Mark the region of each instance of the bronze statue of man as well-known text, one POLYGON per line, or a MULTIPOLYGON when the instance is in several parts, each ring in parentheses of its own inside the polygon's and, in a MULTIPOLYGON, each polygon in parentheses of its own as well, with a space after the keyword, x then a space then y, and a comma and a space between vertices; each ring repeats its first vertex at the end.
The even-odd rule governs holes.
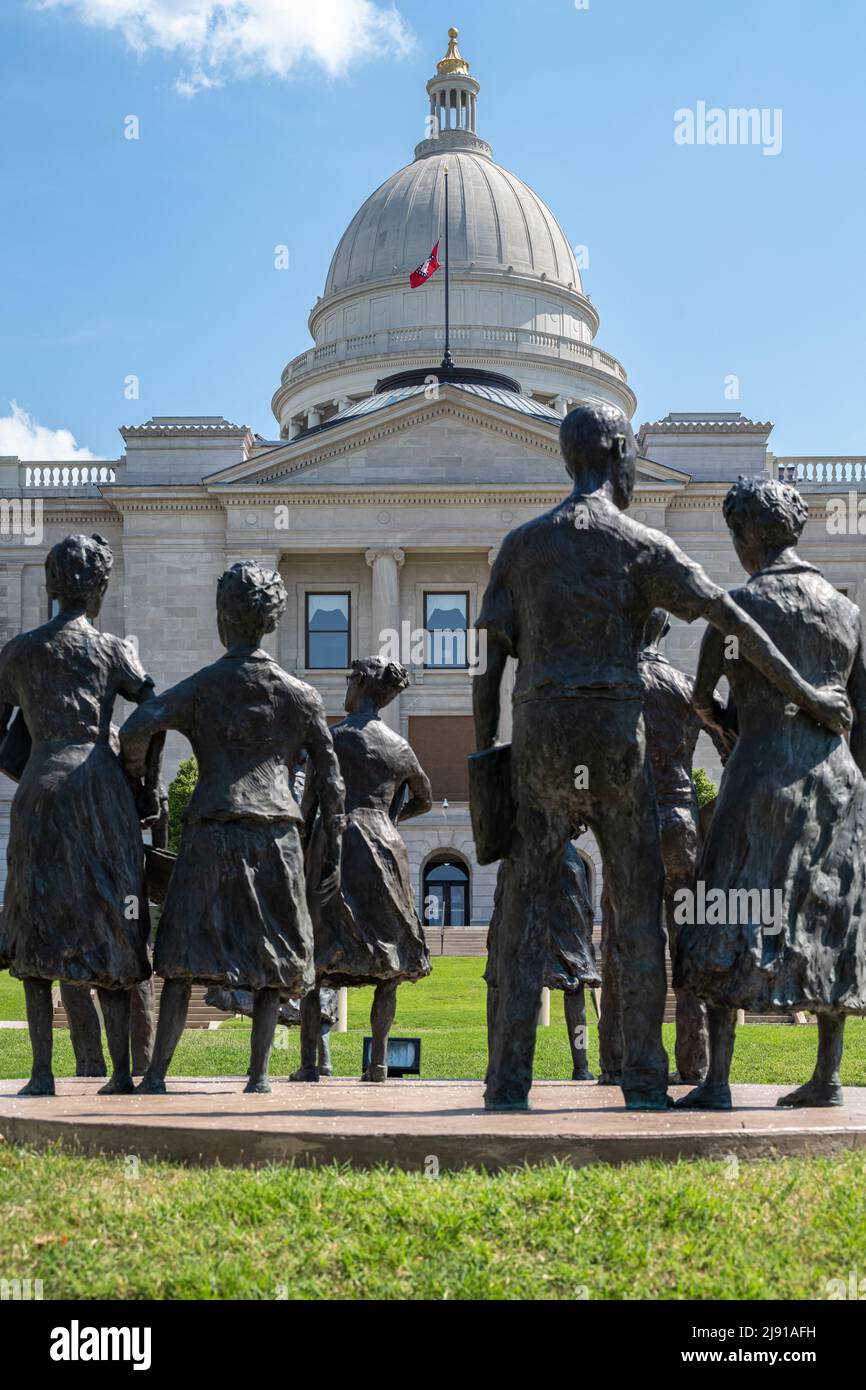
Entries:
POLYGON ((701 617, 737 639, 739 652, 791 700, 832 729, 845 729, 851 712, 843 691, 819 691, 799 676, 757 625, 672 540, 624 515, 634 492, 637 448, 629 420, 614 406, 593 403, 572 411, 561 424, 561 447, 574 489, 562 504, 510 532, 497 555, 477 626, 487 633, 487 663, 473 681, 476 740, 479 751, 496 745, 502 675, 508 656, 519 661, 513 697, 512 786, 515 813, 510 852, 514 867, 503 911, 498 986, 500 993, 485 1101, 487 1109, 526 1109, 531 1084, 536 1022, 563 851, 574 824, 584 822, 594 831, 602 856, 606 895, 615 923, 620 959, 624 1035, 623 1093, 629 1109, 667 1109, 668 1061, 661 1038, 666 986, 661 912, 664 878, 656 803, 646 744, 638 654, 645 624, 653 607, 662 606, 688 622, 701 617))
MULTIPOLYGON (((716 727, 726 716, 720 700, 713 696, 716 719, 713 724, 704 724, 692 705, 693 681, 666 658, 660 645, 670 628, 669 614, 663 609, 655 608, 648 619, 638 660, 644 695, 644 714, 647 744, 660 823, 660 842, 665 875, 664 901, 665 925, 671 962, 675 958, 678 930, 674 909, 680 889, 693 890, 700 842, 699 814, 693 774, 693 759, 698 736, 704 728, 724 762, 733 744, 734 734, 723 736, 716 727)), ((696 1085, 704 1079, 708 1065, 708 1039, 706 1011, 702 1001, 688 991, 676 989, 675 1081, 696 1085)), ((604 959, 606 970, 603 995, 603 1024, 600 1028, 602 1078, 609 1082, 621 1072, 622 1046, 616 942, 605 938, 604 959)), ((607 921, 603 930, 606 938, 613 936, 613 922, 607 921)))

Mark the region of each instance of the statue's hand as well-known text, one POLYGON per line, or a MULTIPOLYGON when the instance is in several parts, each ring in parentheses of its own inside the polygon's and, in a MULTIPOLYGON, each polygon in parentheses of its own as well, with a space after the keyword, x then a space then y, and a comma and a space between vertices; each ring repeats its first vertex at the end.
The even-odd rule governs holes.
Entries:
POLYGON ((159 819, 161 812, 160 791, 158 787, 149 786, 141 783, 134 791, 136 810, 140 822, 143 827, 148 827, 159 819))
POLYGON ((320 901, 324 904, 339 893, 341 881, 341 845, 338 836, 328 847, 321 870, 317 891, 320 901))
POLYGON ((817 721, 835 733, 841 735, 847 734, 852 725, 853 719, 851 707, 847 695, 843 689, 837 687, 824 690, 814 688, 808 711, 817 721))

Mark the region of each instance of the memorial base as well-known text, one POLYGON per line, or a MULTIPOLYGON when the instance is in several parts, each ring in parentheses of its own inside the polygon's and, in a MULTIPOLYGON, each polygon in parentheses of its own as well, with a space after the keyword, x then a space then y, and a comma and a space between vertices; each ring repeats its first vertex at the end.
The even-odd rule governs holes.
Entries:
MULTIPOLYGON (((597 1162, 617 1164, 648 1158, 756 1159, 790 1155, 821 1155, 866 1145, 866 1088, 849 1088, 843 1108, 812 1110, 777 1109, 774 1101, 790 1087, 734 1086, 734 1111, 723 1113, 682 1112, 646 1113, 625 1111, 620 1090, 587 1083, 539 1082, 533 1087, 530 1113, 489 1114, 482 1107, 483 1084, 475 1081, 391 1081, 377 1086, 340 1078, 304 1085, 275 1079, 271 1096, 245 1096, 241 1078, 175 1078, 169 1079, 169 1096, 98 1097, 99 1080, 62 1079, 53 1099, 17 1099, 20 1082, 0 1081, 0 1135, 11 1144, 42 1146, 57 1143, 69 1151, 232 1166, 289 1163, 307 1166, 337 1161, 365 1167, 386 1163, 408 1171, 444 1171, 467 1168, 495 1171, 524 1163, 537 1164, 560 1160, 579 1165, 597 1162)), ((673 1088, 672 1094, 681 1095, 689 1088, 673 1088)))

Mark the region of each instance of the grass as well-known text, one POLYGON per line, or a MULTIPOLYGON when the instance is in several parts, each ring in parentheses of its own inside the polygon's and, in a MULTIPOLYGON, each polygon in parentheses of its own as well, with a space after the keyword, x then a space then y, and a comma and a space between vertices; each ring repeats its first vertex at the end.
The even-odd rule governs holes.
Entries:
POLYGON ((295 1170, 284 1167, 259 1171, 187 1170, 171 1165, 142 1165, 136 1175, 123 1160, 71 1158, 50 1152, 38 1155, 0 1147, 0 1208, 3 1212, 2 1277, 41 1278, 46 1299, 613 1299, 823 1299, 830 1279, 844 1279, 866 1263, 866 1155, 851 1153, 832 1158, 743 1164, 737 1172, 719 1162, 643 1163, 623 1168, 553 1166, 498 1175, 452 1174, 435 1179, 393 1171, 295 1170))
MULTIPOLYGON (((445 1174, 437 1179, 385 1169, 359 1173, 336 1167, 314 1171, 278 1167, 252 1172, 74 1157, 55 1151, 35 1153, 0 1143, 0 1278, 41 1279, 47 1299, 621 1299, 823 1299, 828 1280, 866 1275, 866 1155, 857 1151, 830 1158, 771 1160, 742 1165, 701 1161, 576 1169, 563 1164, 502 1174, 445 1174)), ((485 1065, 484 987, 478 958, 437 958, 430 979, 399 991, 395 1032, 421 1036, 424 1076, 479 1077, 485 1065)), ((739 1030, 733 1075, 737 1081, 794 1083, 807 1078, 814 1062, 816 1029, 749 1025, 739 1030)), ((231 1021, 215 1032, 187 1031, 176 1056, 176 1073, 242 1075, 248 1054, 248 1023, 231 1021)), ((349 1033, 331 1036, 336 1074, 357 1076, 372 991, 349 991, 349 1033)), ((551 1027, 539 1031, 536 1075, 560 1078, 571 1073, 560 995, 553 994, 551 1027)), ((843 1078, 848 1085, 866 1085, 866 1020, 849 1022, 843 1078)), ((26 1076, 30 1054, 26 1031, 0 1030, 0 1076, 26 1076)), ((0 1017, 23 1018, 20 984, 0 974, 0 1017)), ((284 1034, 271 1070, 281 1075, 297 1064, 297 1033, 284 1034)), ((61 1032, 56 1041, 56 1073, 71 1074, 69 1038, 61 1032)), ((597 1062, 596 1034, 590 1021, 590 1061, 597 1062)))

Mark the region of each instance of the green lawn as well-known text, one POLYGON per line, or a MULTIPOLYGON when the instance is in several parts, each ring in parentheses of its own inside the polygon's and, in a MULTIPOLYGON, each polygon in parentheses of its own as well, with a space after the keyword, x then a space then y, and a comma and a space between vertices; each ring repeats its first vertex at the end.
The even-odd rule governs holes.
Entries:
MULTIPOLYGON (((423 1075, 436 1078, 470 1078, 483 1076, 486 1064, 485 994, 481 958, 435 958, 433 972, 426 980, 400 988, 394 1033, 421 1037, 423 1075)), ((748 1025, 739 1030, 732 1079, 739 1082, 797 1083, 811 1076, 816 1047, 816 1028, 748 1025)), ((187 1030, 172 1067, 175 1074, 243 1075, 247 1068, 249 1023, 230 1020, 216 1031, 187 1030)), ((349 1033, 332 1035, 332 1052, 336 1075, 359 1075, 363 1037, 368 1032, 372 989, 349 990, 349 1033)), ((539 1079, 570 1077, 571 1063, 562 1010, 562 993, 552 992, 550 1028, 539 1029, 535 1072, 539 1079)), ((866 1019, 848 1021, 843 1079, 847 1085, 866 1085, 866 1019)), ((0 1030, 0 1079, 28 1075, 29 1043, 26 1031, 0 1030)), ((292 1071, 299 1061, 297 1030, 279 1030, 271 1072, 277 1076, 292 1071)), ((24 1018, 21 986, 5 973, 0 974, 0 1018, 24 1018)), ((67 1033, 58 1032, 55 1050, 56 1075, 72 1075, 74 1070, 67 1033)), ((590 1064, 595 1067, 598 1058, 595 1022, 590 1004, 590 1064)), ((666 1044, 672 1053, 674 1029, 666 1027, 666 1044)))
MULTIPOLYGON (((497 1175, 445 1174, 437 1179, 387 1170, 190 1170, 174 1165, 74 1158, 57 1152, 31 1153, 0 1144, 0 1277, 42 1279, 45 1298, 558 1299, 826 1298, 828 1280, 866 1275, 866 1154, 850 1153, 827 1159, 781 1160, 739 1165, 704 1161, 574 1169, 564 1165, 497 1175)), ((429 980, 400 990, 395 1032, 422 1035, 425 1076, 480 1077, 485 1063, 484 996, 480 959, 437 959, 429 980)), ((794 1083, 809 1076, 814 1058, 815 1028, 745 1026, 738 1034, 734 1080, 794 1083)), ((176 1058, 176 1072, 241 1075, 247 1066, 248 1024, 229 1022, 216 1032, 187 1031, 176 1058)), ((350 991, 349 1034, 332 1036, 337 1074, 357 1075, 371 991, 350 991)), ((571 1071, 559 995, 553 994, 551 1028, 539 1030, 538 1077, 564 1077, 571 1071)), ((0 1030, 0 1076, 26 1075, 29 1052, 26 1032, 0 1030)), ((849 1023, 844 1078, 848 1085, 866 1084, 866 1021, 849 1023)), ((0 1016, 22 1017, 20 985, 0 974, 0 1016)), ((273 1054, 275 1075, 292 1069, 298 1056, 296 1032, 273 1054)), ((57 1035, 57 1074, 70 1074, 72 1056, 65 1034, 57 1035)), ((595 1029, 591 1027, 591 1058, 597 1059, 595 1029)))
POLYGON ((274 1299, 606 1299, 826 1299, 827 1280, 866 1273, 866 1155, 744 1164, 735 1173, 723 1162, 642 1163, 621 1169, 550 1167, 497 1175, 455 1174, 433 1179, 391 1171, 295 1170, 285 1167, 253 1172, 143 1164, 136 1176, 125 1162, 28 1154, 0 1148, 3 1277, 42 1278, 45 1298, 274 1299))

